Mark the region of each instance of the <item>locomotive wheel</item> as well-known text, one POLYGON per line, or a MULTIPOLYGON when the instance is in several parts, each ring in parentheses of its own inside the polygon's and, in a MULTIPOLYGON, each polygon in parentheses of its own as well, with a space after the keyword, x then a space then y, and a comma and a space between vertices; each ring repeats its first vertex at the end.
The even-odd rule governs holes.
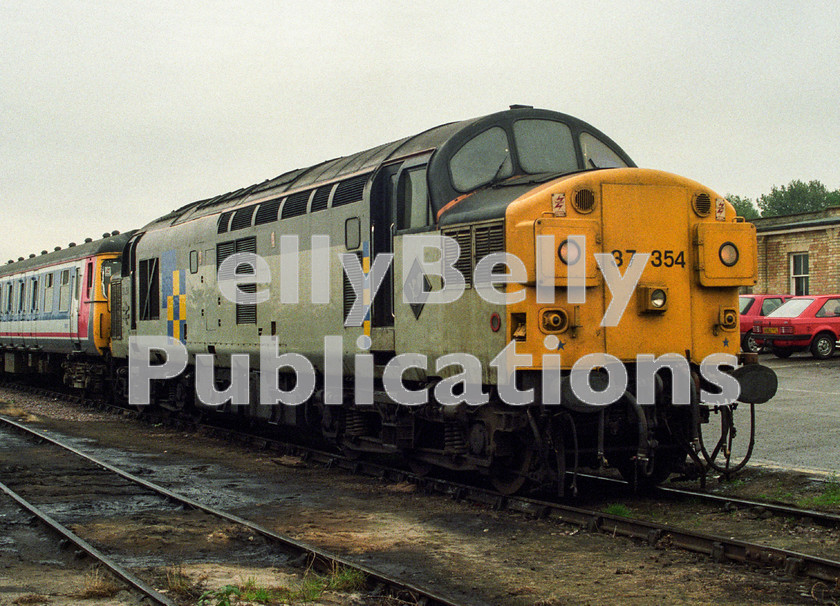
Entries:
POLYGON ((528 479, 528 472, 534 459, 535 451, 531 445, 517 444, 518 448, 514 448, 512 454, 494 457, 490 470, 492 485, 497 491, 505 495, 512 495, 522 489, 528 479))

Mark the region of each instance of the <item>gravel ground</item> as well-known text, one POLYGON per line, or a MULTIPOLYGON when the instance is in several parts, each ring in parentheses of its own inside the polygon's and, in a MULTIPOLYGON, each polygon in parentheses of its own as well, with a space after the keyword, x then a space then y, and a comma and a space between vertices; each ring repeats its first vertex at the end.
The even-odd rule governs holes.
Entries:
MULTIPOLYGON (((416 583, 430 586, 464 604, 551 606, 571 604, 762 604, 821 603, 813 597, 832 597, 827 587, 800 579, 785 579, 747 566, 715 564, 707 559, 661 545, 657 549, 635 541, 585 531, 573 527, 415 493, 413 485, 389 484, 304 464, 299 461, 251 451, 216 440, 146 425, 112 415, 93 412, 41 397, 25 396, 0 389, 0 401, 8 402, 2 412, 74 437, 77 443, 116 464, 199 499, 298 538, 416 583)), ((241 577, 248 568, 248 562, 232 562, 241 577)), ((202 573, 188 568, 185 573, 192 580, 202 573)), ((223 582, 224 575, 211 578, 210 585, 223 582)), ((7 581, 0 579, 0 597, 7 581)))

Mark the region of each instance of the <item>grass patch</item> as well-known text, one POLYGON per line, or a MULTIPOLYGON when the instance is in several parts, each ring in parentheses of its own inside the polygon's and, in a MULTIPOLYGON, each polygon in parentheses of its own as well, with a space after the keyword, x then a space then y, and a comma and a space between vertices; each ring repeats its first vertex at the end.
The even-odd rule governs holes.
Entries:
POLYGON ((318 600, 326 591, 349 592, 361 589, 366 585, 365 574, 355 569, 338 566, 327 575, 306 573, 297 587, 266 587, 258 585, 255 579, 250 578, 238 584, 229 584, 218 589, 204 592, 197 601, 198 606, 234 606, 245 603, 270 605, 275 603, 292 604, 304 604, 318 600))
POLYGON ((802 498, 797 500, 797 506, 805 508, 818 508, 831 509, 840 507, 840 478, 835 474, 831 474, 819 494, 812 496, 802 498))
POLYGON ((743 487, 746 483, 745 479, 735 478, 727 480, 725 478, 721 478, 720 482, 723 489, 728 490, 734 490, 743 487))
POLYGON ((603 510, 603 512, 612 515, 628 518, 632 516, 632 510, 624 504, 611 504, 606 506, 603 510))
POLYGON ((166 586, 169 593, 178 597, 192 602, 201 597, 204 590, 204 577, 194 581, 184 572, 183 566, 179 564, 167 570, 166 575, 166 586))
POLYGON ((104 573, 98 568, 96 568, 86 574, 83 588, 73 596, 81 599, 108 598, 114 597, 122 588, 106 573, 104 573))

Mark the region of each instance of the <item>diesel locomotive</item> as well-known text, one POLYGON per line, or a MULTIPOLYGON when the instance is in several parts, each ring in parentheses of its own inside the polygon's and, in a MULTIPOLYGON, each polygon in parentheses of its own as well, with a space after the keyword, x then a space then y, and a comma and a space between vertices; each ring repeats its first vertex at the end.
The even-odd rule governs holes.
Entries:
MULTIPOLYGON (((106 387, 118 400, 130 401, 132 340, 164 336, 186 353, 177 376, 151 382, 153 405, 239 416, 320 436, 348 453, 400 456, 420 473, 434 466, 486 476, 504 493, 546 484, 563 491, 565 472, 573 468, 611 466, 636 483, 657 483, 678 469, 701 468, 700 428, 714 414, 738 405, 714 399, 722 389, 700 366, 714 354, 729 354, 717 368, 738 386, 738 400, 751 404, 767 401, 777 389, 773 372, 739 353, 738 290, 757 281, 756 233, 723 197, 697 182, 665 172, 638 168, 618 145, 592 126, 566 114, 514 105, 508 111, 444 125, 365 151, 289 172, 249 187, 186 205, 133 232, 0 267, 0 340, 7 372, 55 371, 59 361, 67 384, 106 387), (574 389, 573 368, 585 360, 583 392, 609 394, 618 375, 621 387, 610 402, 594 404, 574 389), (300 402, 262 401, 260 384, 266 380, 284 394, 311 382, 300 402), (298 355, 311 371, 305 382, 289 363, 264 368, 267 346, 271 356, 298 355), (408 405, 387 386, 389 376, 405 393, 422 396, 408 405), (226 297, 223 283, 233 278, 246 297, 226 297), (443 246, 417 249, 433 235, 443 246), (211 407, 198 393, 222 395, 211 407), (260 262, 271 277, 259 276, 260 262)), ((167 363, 161 351, 146 349, 144 364, 167 363)))

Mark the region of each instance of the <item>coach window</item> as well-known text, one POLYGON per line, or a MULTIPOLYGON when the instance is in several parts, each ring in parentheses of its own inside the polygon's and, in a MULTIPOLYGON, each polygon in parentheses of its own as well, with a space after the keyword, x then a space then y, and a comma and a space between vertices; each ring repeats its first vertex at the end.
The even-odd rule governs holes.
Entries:
POLYGON ((46 314, 52 311, 53 303, 53 287, 54 273, 47 273, 44 277, 44 301, 43 310, 46 314))
POLYGON ((493 127, 476 136, 463 145, 453 156, 450 161, 450 170, 453 184, 456 190, 463 192, 468 192, 497 179, 512 176, 513 170, 507 136, 504 130, 499 127, 493 127))
POLYGON ((26 297, 25 295, 26 291, 26 281, 21 281, 19 285, 19 292, 17 302, 18 300, 18 312, 23 313, 25 309, 25 305, 26 297))
POLYGON ((37 277, 31 280, 31 299, 30 311, 34 313, 38 312, 39 308, 38 303, 38 298, 39 288, 38 290, 39 281, 37 277))
POLYGON ((71 295, 69 280, 70 273, 69 270, 63 270, 60 275, 59 296, 59 312, 65 312, 69 311, 70 303, 70 293, 71 295))
POLYGON ((426 175, 426 166, 416 168, 403 171, 399 179, 398 187, 397 224, 397 229, 406 229, 422 227, 429 225, 431 221, 430 207, 428 201, 426 175))
POLYGON ((609 168, 626 167, 627 165, 617 154, 604 143, 588 133, 581 133, 580 140, 585 168, 609 168))
POLYGON ((548 120, 530 120, 517 120, 513 126, 513 132, 520 164, 525 172, 533 174, 551 172, 571 172, 579 169, 571 130, 564 123, 548 120))

